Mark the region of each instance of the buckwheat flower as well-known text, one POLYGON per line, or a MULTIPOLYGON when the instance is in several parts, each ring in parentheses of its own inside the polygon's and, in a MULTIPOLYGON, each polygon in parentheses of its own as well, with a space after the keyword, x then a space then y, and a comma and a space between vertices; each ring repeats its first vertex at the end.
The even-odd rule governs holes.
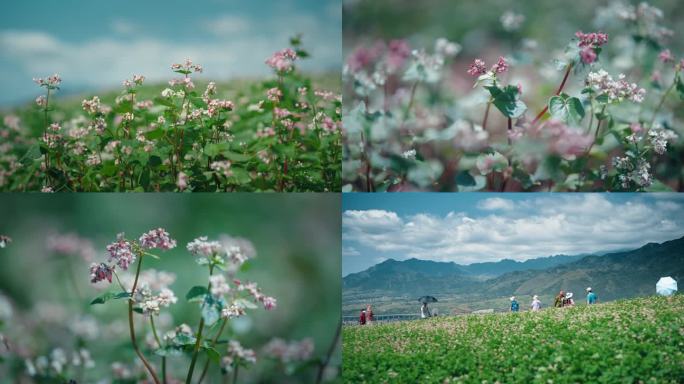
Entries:
POLYGON ((47 83, 46 82, 43 78, 33 78, 33 83, 34 81, 37 85, 42 86, 47 83))
POLYGON ((114 269, 115 268, 104 263, 92 263, 90 266, 90 275, 91 283, 96 283, 100 281, 106 280, 111 283, 114 269))
POLYGON ((608 39, 608 35, 604 33, 600 32, 584 33, 581 31, 576 31, 575 35, 579 41, 578 44, 580 48, 586 47, 590 47, 594 48, 599 47, 607 43, 608 39))
POLYGON ((314 344, 312 338, 306 338, 296 342, 296 340, 289 342, 279 338, 273 338, 264 346, 262 351, 265 356, 279 360, 284 364, 295 362, 309 360, 314 350, 314 344))
POLYGON ((296 52, 289 48, 287 48, 280 51, 275 52, 272 56, 266 59, 265 63, 269 66, 274 69, 278 72, 288 72, 292 70, 294 66, 294 61, 298 58, 296 52))
POLYGON ((158 299, 159 305, 163 307, 167 307, 171 305, 171 304, 175 304, 178 300, 173 291, 167 288, 162 288, 157 297, 158 299))
POLYGON ((100 104, 100 100, 98 96, 94 96, 92 99, 88 100, 89 99, 84 99, 82 102, 82 107, 85 111, 89 113, 94 114, 99 112, 100 104))
POLYGON ((47 100, 45 96, 41 95, 36 98, 35 101, 36 104, 41 107, 45 107, 47 104, 47 100))
POLYGON ((142 248, 149 249, 158 249, 167 250, 172 249, 176 247, 176 241, 170 238, 170 236, 168 232, 162 228, 158 228, 149 231, 143 234, 139 239, 140 244, 142 248))
POLYGON ((159 315, 160 311, 159 301, 155 298, 147 300, 146 300, 140 303, 140 309, 142 310, 142 314, 148 316, 159 315))
POLYGON ((492 66, 491 71, 498 74, 501 73, 505 72, 508 68, 508 64, 505 58, 501 56, 498 59, 497 63, 492 66))
POLYGON ((459 44, 450 41, 445 38, 438 38, 435 42, 435 53, 439 54, 446 57, 452 57, 457 55, 461 51, 461 47, 459 44))
POLYGON ((136 256, 133 251, 131 243, 126 240, 123 233, 119 233, 117 236, 117 241, 106 246, 106 248, 109 254, 109 261, 114 261, 118 266, 124 270, 127 270, 130 264, 136 261, 136 256))
POLYGON ((487 71, 484 60, 479 59, 475 59, 466 72, 472 76, 479 76, 485 74, 487 71))
POLYGON ((223 252, 224 248, 218 241, 208 241, 207 237, 203 236, 195 239, 186 246, 187 250, 194 255, 208 257, 212 257, 223 252))
POLYGON ((0 235, 0 248, 6 248, 7 245, 12 242, 12 239, 8 236, 4 235, 0 235))
POLYGON ((220 274, 216 275, 213 275, 209 277, 210 288, 210 292, 214 297, 218 298, 226 294, 228 294, 231 290, 229 285, 228 285, 224 276, 220 274))
POLYGON ((664 63, 673 62, 675 60, 669 49, 666 49, 660 52, 658 57, 660 61, 664 63))
POLYGON ((203 95, 205 96, 203 97, 208 97, 215 94, 216 92, 216 86, 215 82, 211 81, 212 82, 209 82, 205 91, 203 95))
POLYGON ((59 374, 61 374, 64 368, 68 361, 65 352, 60 348, 56 348, 51 351, 50 356, 50 366, 53 370, 59 374))
POLYGON ((82 348, 77 351, 73 351, 72 365, 78 367, 82 366, 85 368, 92 368, 96 365, 91 356, 90 352, 86 349, 82 348))
POLYGON ((185 191, 183 190, 187 189, 188 183, 188 179, 187 175, 183 172, 182 171, 178 173, 177 178, 176 184, 180 191, 185 191))
POLYGON ((229 177, 233 176, 233 172, 230 168, 232 163, 228 160, 225 160, 221 161, 217 161, 213 162, 210 164, 210 168, 215 171, 222 173, 225 177, 229 177))
POLYGON ((231 340, 228 345, 227 354, 222 360, 222 365, 223 369, 229 372, 233 370, 235 365, 252 364, 256 364, 256 355, 254 351, 250 349, 244 348, 239 342, 235 340, 231 340))
POLYGON ((415 149, 411 149, 402 153, 402 157, 406 159, 415 159, 416 155, 416 151, 415 149))
POLYGON ((597 60, 597 56, 593 48, 589 47, 585 47, 581 49, 580 53, 580 57, 583 63, 588 64, 590 64, 597 60))
POLYGON ((81 237, 75 234, 72 233, 68 234, 53 234, 48 236, 46 245, 48 250, 57 254, 71 256, 79 256, 85 261, 89 261, 93 260, 96 254, 95 248, 90 240, 81 237))
POLYGON ((525 15, 515 13, 514 11, 509 10, 504 12, 500 18, 501 25, 506 31, 510 32, 518 30, 521 26, 525 19, 525 15))
POLYGON ((275 87, 268 90, 267 91, 267 98, 271 101, 276 102, 280 101, 281 97, 283 96, 282 92, 279 88, 275 87))
POLYGON ((641 159, 634 173, 633 178, 636 183, 642 187, 647 187, 651 185, 653 181, 652 177, 650 173, 650 164, 642 159, 641 159))
POLYGON ((61 79, 59 75, 57 74, 53 74, 47 78, 47 83, 52 86, 56 86, 60 84, 61 83, 61 79))
POLYGON ((231 304, 231 305, 222 309, 221 313, 221 317, 230 319, 242 316, 245 314, 245 309, 240 306, 233 304, 231 304))
POLYGON ((122 121, 133 121, 134 119, 134 115, 132 113, 128 112, 127 112, 122 115, 122 121))
POLYGON ((101 164, 101 160, 99 156, 96 154, 89 154, 85 162, 87 165, 94 166, 101 164))
POLYGON ((130 89, 131 88, 132 88, 134 84, 133 81, 126 79, 122 82, 122 84, 123 86, 130 89))
POLYGON ((271 310, 275 308, 277 300, 273 297, 267 296, 263 296, 262 302, 265 310, 271 310))
POLYGON ((142 85, 145 79, 146 78, 142 75, 134 75, 133 78, 133 82, 138 85, 142 85))
POLYGON ((41 188, 41 192, 44 193, 53 193, 54 191, 52 187, 50 186, 44 186, 41 188))

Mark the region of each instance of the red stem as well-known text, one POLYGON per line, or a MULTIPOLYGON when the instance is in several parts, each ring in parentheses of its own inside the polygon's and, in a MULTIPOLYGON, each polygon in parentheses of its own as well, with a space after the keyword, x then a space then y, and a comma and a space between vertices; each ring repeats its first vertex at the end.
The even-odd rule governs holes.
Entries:
MULTIPOLYGON (((560 94, 562 91, 566 83, 573 65, 573 63, 568 63, 567 68, 561 83, 558 89, 555 94, 556 96, 560 94)), ((534 126, 548 110, 548 102, 547 104, 543 109, 535 118, 532 122, 533 127, 534 126)))

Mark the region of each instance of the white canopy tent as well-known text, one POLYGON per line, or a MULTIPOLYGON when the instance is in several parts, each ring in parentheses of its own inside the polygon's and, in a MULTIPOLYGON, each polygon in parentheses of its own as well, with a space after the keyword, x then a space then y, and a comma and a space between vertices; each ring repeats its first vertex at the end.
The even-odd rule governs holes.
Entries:
POLYGON ((656 290, 657 294, 664 296, 670 296, 675 293, 678 289, 677 285, 677 281, 671 277, 667 276, 668 277, 661 277, 656 285, 656 290))

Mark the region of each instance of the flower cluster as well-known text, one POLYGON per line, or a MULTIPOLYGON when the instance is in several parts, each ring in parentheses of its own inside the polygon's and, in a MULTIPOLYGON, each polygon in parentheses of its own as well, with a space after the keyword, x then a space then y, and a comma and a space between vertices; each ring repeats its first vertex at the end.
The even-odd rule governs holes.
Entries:
POLYGON ((139 242, 141 247, 147 249, 151 249, 155 248, 158 249, 167 250, 172 249, 176 247, 176 241, 170 238, 170 235, 162 228, 157 228, 145 233, 139 238, 139 242))
POLYGON ((275 70, 280 73, 284 73, 289 72, 294 68, 294 62, 298 57, 297 53, 291 48, 287 48, 276 52, 264 62, 267 64, 267 65, 275 70))
POLYGON ((37 84, 42 87, 45 87, 49 89, 53 89, 60 85, 62 80, 61 81, 61 77, 57 74, 52 75, 45 78, 33 78, 33 81, 37 84))
POLYGON ((232 340, 228 342, 227 355, 222 358, 221 363, 223 369, 228 372, 233 371, 236 367, 256 363, 256 354, 252 349, 244 348, 237 340, 232 340))
POLYGON ((307 338, 298 341, 294 340, 289 342, 279 338, 274 338, 263 347, 263 354, 271 358, 278 360, 283 364, 288 364, 294 362, 306 361, 310 359, 314 349, 313 339, 307 338))
POLYGON ((123 270, 127 270, 131 264, 135 262, 136 258, 132 243, 125 239, 124 233, 119 233, 117 236, 117 241, 106 246, 106 249, 109 254, 109 262, 113 261, 123 270))
POLYGON ((616 81, 604 70, 602 69, 596 72, 590 72, 587 77, 586 81, 586 85, 590 87, 596 91, 598 95, 604 94, 608 96, 609 102, 620 102, 624 100, 629 100, 636 103, 640 103, 643 102, 646 92, 647 91, 634 83, 630 83, 624 79, 627 77, 621 73, 616 81))

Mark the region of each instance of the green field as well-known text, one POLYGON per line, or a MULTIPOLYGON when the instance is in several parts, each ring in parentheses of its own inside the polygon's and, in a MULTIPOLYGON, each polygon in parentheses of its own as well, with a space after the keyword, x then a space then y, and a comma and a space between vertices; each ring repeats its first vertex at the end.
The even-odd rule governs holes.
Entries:
POLYGON ((684 383, 684 294, 670 298, 652 297, 623 300, 592 306, 581 305, 573 308, 547 309, 537 313, 531 312, 432 318, 427 320, 380 324, 369 326, 348 326, 343 329, 343 381, 351 383, 639 383, 684 383))

